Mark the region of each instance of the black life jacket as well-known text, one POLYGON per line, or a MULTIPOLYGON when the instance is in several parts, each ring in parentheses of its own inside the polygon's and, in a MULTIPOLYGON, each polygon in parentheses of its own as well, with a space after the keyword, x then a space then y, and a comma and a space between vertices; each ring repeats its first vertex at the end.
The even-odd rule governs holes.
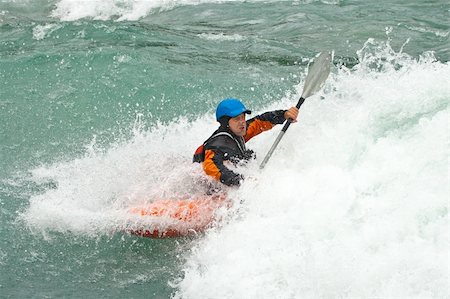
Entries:
POLYGON ((254 157, 254 151, 246 149, 244 138, 236 136, 235 135, 225 131, 220 131, 218 130, 201 145, 197 149, 194 154, 193 158, 193 162, 203 163, 205 156, 205 150, 210 149, 214 150, 215 149, 219 150, 224 153, 224 160, 229 160, 236 163, 242 160, 248 160, 254 157))

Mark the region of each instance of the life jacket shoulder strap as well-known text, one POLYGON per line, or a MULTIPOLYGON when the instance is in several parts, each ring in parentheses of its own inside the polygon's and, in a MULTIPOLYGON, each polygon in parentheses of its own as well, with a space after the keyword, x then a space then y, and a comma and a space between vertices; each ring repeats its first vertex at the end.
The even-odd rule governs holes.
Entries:
POLYGON ((235 142, 242 153, 246 152, 245 151, 245 144, 244 147, 239 143, 239 141, 234 138, 230 133, 226 132, 219 132, 215 134, 214 134, 209 138, 200 146, 197 149, 194 154, 193 158, 193 162, 201 163, 204 161, 205 155, 205 146, 213 139, 219 136, 226 136, 230 138, 235 142))

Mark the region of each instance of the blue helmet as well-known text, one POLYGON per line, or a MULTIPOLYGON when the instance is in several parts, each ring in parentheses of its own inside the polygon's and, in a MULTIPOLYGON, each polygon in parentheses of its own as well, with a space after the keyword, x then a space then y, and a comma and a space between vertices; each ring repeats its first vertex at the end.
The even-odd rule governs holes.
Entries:
POLYGON ((222 100, 217 107, 216 112, 216 119, 217 121, 224 116, 226 116, 231 117, 229 118, 235 117, 243 113, 250 114, 251 112, 250 110, 246 109, 246 108, 240 100, 233 98, 228 98, 223 100, 222 100))

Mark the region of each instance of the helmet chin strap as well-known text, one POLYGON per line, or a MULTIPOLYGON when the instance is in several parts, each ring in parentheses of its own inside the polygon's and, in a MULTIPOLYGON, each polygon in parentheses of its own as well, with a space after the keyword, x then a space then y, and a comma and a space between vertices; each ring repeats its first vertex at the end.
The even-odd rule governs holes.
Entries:
POLYGON ((222 116, 219 120, 220 126, 224 128, 229 128, 229 120, 232 118, 228 116, 222 116))

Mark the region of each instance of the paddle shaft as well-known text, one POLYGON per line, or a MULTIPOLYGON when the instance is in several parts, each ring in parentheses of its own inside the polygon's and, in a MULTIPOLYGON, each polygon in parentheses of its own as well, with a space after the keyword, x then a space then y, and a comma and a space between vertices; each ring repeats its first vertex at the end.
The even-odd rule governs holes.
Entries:
MULTIPOLYGON (((299 109, 307 97, 311 96, 321 88, 326 80, 330 72, 330 68, 332 57, 330 52, 322 52, 308 68, 308 74, 306 77, 303 92, 296 106, 299 109)), ((288 119, 277 138, 264 159, 260 166, 260 169, 264 168, 278 144, 289 127, 292 122, 292 119, 288 119)))
MULTIPOLYGON (((274 151, 292 122, 292 119, 289 118, 284 125, 281 131, 277 137, 275 141, 267 154, 262 162, 260 166, 260 169, 263 169, 270 158, 274 151)), ((303 103, 304 103, 305 99, 304 97, 300 97, 299 101, 297 103, 296 107, 299 109, 303 103)))

